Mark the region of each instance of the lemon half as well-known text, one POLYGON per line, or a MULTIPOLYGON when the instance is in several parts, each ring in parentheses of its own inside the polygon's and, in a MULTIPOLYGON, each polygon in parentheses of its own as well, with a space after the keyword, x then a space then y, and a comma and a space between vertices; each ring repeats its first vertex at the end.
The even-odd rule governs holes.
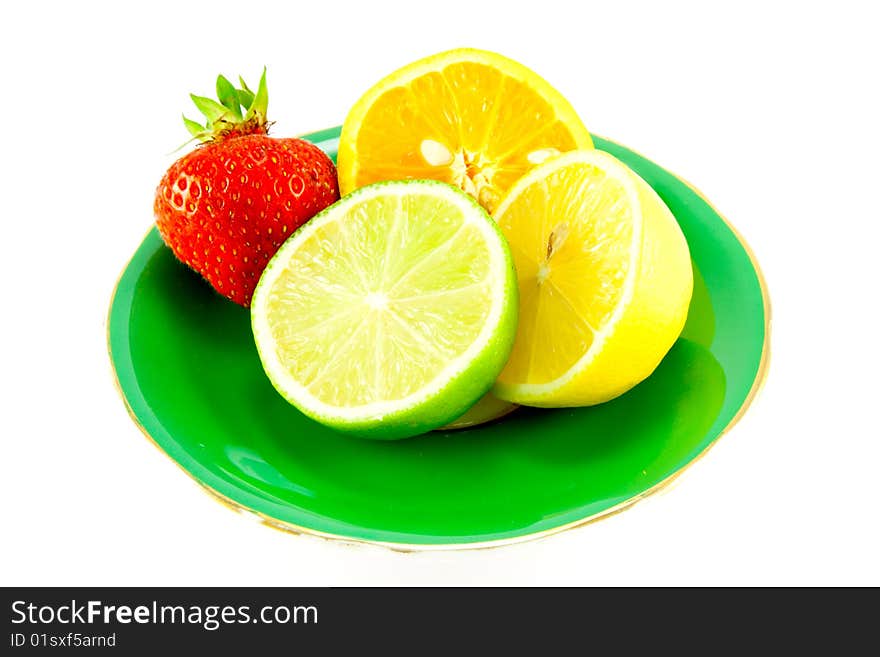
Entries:
POLYGON ((513 351, 493 390, 498 397, 515 403, 551 407, 593 405, 619 396, 650 375, 678 337, 685 322, 694 281, 687 243, 673 215, 647 183, 613 156, 595 149, 565 153, 536 167, 513 186, 493 215, 511 246, 517 272, 520 302, 518 331, 513 351))
POLYGON ((533 166, 560 152, 593 147, 590 135, 568 101, 545 80, 521 64, 492 52, 466 48, 440 53, 412 63, 392 73, 368 90, 350 110, 341 131, 337 161, 340 189, 343 194, 375 181, 415 178, 434 179, 453 184, 477 199, 491 214, 512 184, 533 166))

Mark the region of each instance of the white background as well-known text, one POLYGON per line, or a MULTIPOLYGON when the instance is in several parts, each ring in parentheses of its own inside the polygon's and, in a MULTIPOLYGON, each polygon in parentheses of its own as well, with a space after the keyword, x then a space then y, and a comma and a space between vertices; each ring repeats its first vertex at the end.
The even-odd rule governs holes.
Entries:
POLYGON ((9 3, 0 26, 3 101, 0 169, 2 324, 2 519, 0 583, 121 585, 602 584, 880 584, 877 277, 880 162, 880 52, 871 3, 706 3, 485 2, 227 3, 215 0, 196 9, 179 3, 9 3), (186 136, 179 118, 191 91, 209 95, 217 72, 254 78, 268 64, 274 134, 293 135, 340 123, 357 96, 387 72, 424 54, 464 45, 496 50, 529 65, 567 95, 591 131, 633 147, 696 184, 745 235, 764 268, 773 303, 772 359, 766 387, 744 419, 668 491, 603 522, 520 546, 476 552, 404 554, 286 535, 234 514, 209 498, 138 432, 114 389, 106 351, 105 316, 113 284, 150 224, 153 189, 186 136))

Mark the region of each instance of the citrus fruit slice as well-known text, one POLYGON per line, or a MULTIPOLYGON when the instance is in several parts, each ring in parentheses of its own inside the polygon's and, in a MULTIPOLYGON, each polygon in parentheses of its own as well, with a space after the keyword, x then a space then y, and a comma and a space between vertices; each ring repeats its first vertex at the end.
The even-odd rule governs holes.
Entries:
POLYGON ((511 254, 497 225, 474 200, 453 187, 434 181, 385 182, 362 188, 315 216, 281 247, 262 275, 253 296, 251 316, 255 342, 265 370, 276 389, 307 416, 339 430, 384 439, 410 437, 457 419, 489 389, 509 356, 516 330, 517 304, 516 280, 511 254))
POLYGON ((491 213, 508 188, 532 166, 559 152, 592 147, 590 135, 567 100, 547 82, 525 66, 497 54, 475 49, 457 49, 421 59, 389 75, 365 93, 352 108, 342 127, 338 155, 339 184, 342 194, 375 181, 414 178, 436 179, 453 184, 475 197, 491 213))
POLYGON ((490 422, 505 416, 517 409, 518 405, 499 399, 490 392, 481 398, 459 418, 439 428, 438 430, 446 430, 470 428, 490 422))
POLYGON ((504 400, 538 406, 580 406, 604 402, 630 389, 653 371, 676 340, 684 324, 692 291, 692 271, 687 243, 673 215, 647 183, 611 155, 597 150, 568 152, 538 166, 516 183, 496 210, 495 218, 510 244, 517 271, 521 304, 515 347, 492 392, 504 400))

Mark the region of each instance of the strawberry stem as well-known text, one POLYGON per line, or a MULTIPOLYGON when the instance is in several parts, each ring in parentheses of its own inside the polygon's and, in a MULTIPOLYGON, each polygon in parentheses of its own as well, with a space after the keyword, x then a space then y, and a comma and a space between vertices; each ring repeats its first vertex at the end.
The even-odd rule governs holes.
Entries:
POLYGON ((268 127, 267 115, 268 97, 266 78, 266 68, 264 67, 256 93, 252 92, 242 78, 238 77, 242 88, 237 88, 221 74, 217 77, 216 86, 217 100, 202 96, 190 95, 192 101, 205 118, 204 124, 184 116, 183 120, 186 128, 193 138, 203 142, 217 141, 233 137, 251 134, 266 134, 268 127))

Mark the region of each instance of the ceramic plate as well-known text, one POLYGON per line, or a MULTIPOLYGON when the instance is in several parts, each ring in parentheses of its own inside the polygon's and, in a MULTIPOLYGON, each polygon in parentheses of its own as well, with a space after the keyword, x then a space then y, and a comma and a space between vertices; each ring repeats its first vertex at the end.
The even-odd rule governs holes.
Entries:
MULTIPOLYGON (((746 409, 764 376, 768 352, 769 312, 767 292, 756 262, 738 234, 694 188, 647 159, 606 139, 595 138, 596 147, 611 153, 632 167, 655 189, 674 213, 690 245, 696 285, 684 333, 651 377, 622 397, 592 408, 551 410, 521 409, 495 423, 468 430, 432 433, 399 442, 370 441, 342 436, 307 419, 278 395, 262 371, 251 333, 248 311, 220 297, 198 276, 177 261, 153 228, 122 273, 111 303, 108 325, 110 355, 124 401, 140 429, 202 486, 236 508, 250 510, 275 527, 331 537, 388 544, 401 549, 486 546, 541 536, 610 514, 656 490, 705 452, 746 409)), ((339 128, 306 136, 335 158, 339 128)))

